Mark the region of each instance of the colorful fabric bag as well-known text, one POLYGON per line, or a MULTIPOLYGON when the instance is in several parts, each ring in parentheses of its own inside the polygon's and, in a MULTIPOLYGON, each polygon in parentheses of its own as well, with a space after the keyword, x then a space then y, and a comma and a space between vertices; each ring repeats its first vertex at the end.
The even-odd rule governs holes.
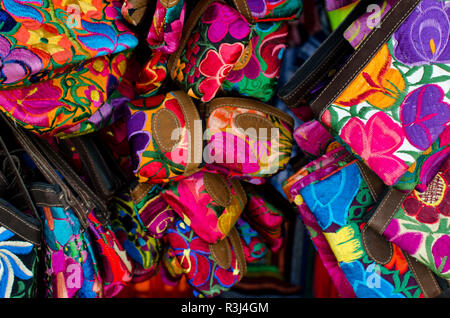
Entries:
POLYGON ((185 223, 180 218, 171 229, 167 231, 166 238, 169 245, 174 252, 188 282, 195 291, 196 296, 212 297, 217 296, 228 290, 240 281, 246 272, 246 265, 245 258, 240 239, 236 229, 232 229, 226 238, 214 244, 210 244, 203 240, 185 223))
POLYGON ((139 182, 160 183, 179 180, 196 172, 202 162, 203 132, 200 117, 196 107, 191 98, 181 90, 160 95, 136 100, 130 103, 131 115, 127 121, 129 146, 132 158, 133 170, 137 177, 139 182))
POLYGON ((239 234, 245 257, 247 263, 250 263, 258 261, 266 255, 269 249, 265 243, 264 240, 257 231, 252 228, 249 223, 244 220, 243 218, 239 218, 236 223, 236 228, 239 234))
POLYGON ((204 151, 205 169, 216 172, 236 178, 245 179, 254 183, 263 182, 263 178, 268 177, 285 168, 290 158, 293 139, 292 135, 293 127, 293 119, 287 114, 267 104, 253 100, 244 98, 222 97, 224 98, 216 98, 203 106, 206 123, 205 135, 207 142, 204 151))
POLYGON ((119 2, 115 1, 107 2, 94 2, 83 0, 76 3, 70 3, 58 1, 17 2, 11 1, 2 2, 0 8, 2 22, 0 32, 0 48, 1 70, 0 80, 3 88, 14 88, 26 86, 50 79, 70 70, 79 67, 82 62, 90 60, 96 57, 115 54, 135 47, 138 41, 132 32, 126 27, 121 18, 119 2))
POLYGON ((205 102, 209 101, 216 96, 224 81, 244 53, 252 34, 251 26, 242 15, 223 1, 203 0, 196 5, 185 24, 180 44, 177 50, 170 57, 168 63, 168 71, 173 81, 190 96, 205 102))
POLYGON ((0 90, 0 109, 17 123, 26 129, 43 136, 67 136, 90 132, 93 128, 86 124, 80 128, 81 123, 94 120, 89 117, 100 116, 99 111, 104 113, 105 105, 114 105, 115 99, 113 95, 126 71, 127 64, 126 59, 128 54, 120 53, 114 55, 100 56, 82 63, 70 71, 66 70, 49 80, 41 80, 28 86, 4 90, 0 90))
MULTIPOLYGON (((331 59, 338 60, 344 56, 345 63, 313 100, 311 107, 318 119, 336 135, 388 185, 395 185, 420 156, 426 152, 445 130, 450 121, 450 106, 448 98, 449 84, 448 56, 446 25, 448 18, 448 3, 434 0, 414 1, 397 1, 381 20, 381 27, 374 29, 358 47, 355 51, 345 39, 339 39, 343 33, 340 26, 328 40, 321 51, 317 53, 317 60, 305 65, 286 86, 280 95, 286 103, 295 106, 298 102, 298 97, 314 89, 311 84, 322 77, 315 72, 326 73, 330 70, 331 59), (310 76, 304 80, 299 80, 309 68, 310 76), (423 33, 414 30, 430 26, 432 21, 432 26, 423 33)), ((361 2, 343 23, 343 29, 367 7, 367 2, 361 2)))
MULTIPOLYGON (((431 297, 437 297, 443 290, 432 287, 437 284, 436 279, 426 267, 417 262, 397 246, 385 240, 367 226, 367 220, 373 215, 377 201, 383 192, 384 184, 367 167, 351 157, 337 159, 327 165, 328 169, 323 171, 322 158, 312 164, 316 169, 309 169, 309 173, 296 174, 293 178, 298 182, 287 182, 284 190, 290 193, 290 197, 298 206, 307 205, 301 209, 303 215, 309 211, 316 221, 325 238, 334 256, 338 266, 330 256, 328 249, 319 244, 325 243, 323 239, 317 238, 317 233, 312 227, 308 228, 315 242, 320 242, 316 247, 324 260, 330 263, 325 266, 330 269, 335 282, 342 282, 345 277, 358 298, 431 297), (303 175, 309 176, 309 181, 303 180, 303 175)), ((351 291, 343 286, 337 286, 348 295, 351 291)))
POLYGON ((213 245, 227 236, 241 215, 247 202, 247 198, 243 188, 238 180, 226 179, 221 175, 200 171, 180 181, 173 183, 161 192, 162 197, 170 206, 195 233, 203 240, 213 245))
POLYGON ((425 192, 414 191, 407 193, 392 189, 383 197, 371 219, 367 224, 377 232, 425 265, 438 275, 447 280, 450 278, 450 267, 449 234, 448 225, 450 214, 450 159, 447 159, 428 187, 425 192))

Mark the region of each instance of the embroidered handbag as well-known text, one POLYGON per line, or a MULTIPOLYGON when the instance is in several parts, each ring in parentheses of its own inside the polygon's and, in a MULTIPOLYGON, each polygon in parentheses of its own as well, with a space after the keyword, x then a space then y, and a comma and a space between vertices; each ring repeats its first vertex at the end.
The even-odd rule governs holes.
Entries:
POLYGON ((432 270, 434 273, 447 280, 450 278, 450 252, 448 248, 449 233, 448 226, 450 211, 449 187, 450 183, 450 157, 443 165, 430 184, 425 193, 414 190, 410 192, 401 192, 395 189, 390 189, 382 199, 372 217, 368 222, 368 226, 412 256, 432 270))
POLYGON ((428 269, 416 261, 396 245, 385 240, 368 226, 367 221, 373 214, 376 203, 381 197, 385 187, 382 181, 369 169, 351 156, 347 156, 341 159, 329 160, 334 157, 330 155, 324 158, 320 158, 310 164, 308 169, 304 169, 287 182, 284 188, 296 205, 301 207, 301 215, 310 214, 307 219, 307 224, 314 224, 314 219, 318 226, 308 228, 322 258, 327 261, 326 265, 335 282, 349 282, 337 287, 347 295, 351 295, 352 289, 356 296, 361 298, 384 297, 390 298, 397 297, 436 297, 443 291, 439 288, 434 288, 437 283, 436 279, 428 269), (330 257, 329 249, 325 246, 324 236, 335 258, 330 257), (317 230, 324 234, 318 237, 317 230))
POLYGON ((188 224, 194 233, 207 243, 213 244, 225 238, 236 223, 245 207, 247 202, 247 198, 243 188, 238 180, 226 179, 220 175, 202 171, 200 171, 182 180, 170 184, 167 188, 162 191, 162 197, 181 218, 184 223, 188 224))
POLYGON ((49 80, 40 80, 25 87, 0 90, 0 109, 17 123, 26 129, 44 137, 52 136, 67 137, 77 134, 81 134, 93 131, 87 122, 94 121, 93 116, 101 117, 99 111, 104 113, 107 106, 118 102, 113 94, 125 73, 127 53, 119 53, 114 55, 100 56, 84 62, 70 70, 66 70, 49 80))
POLYGON ((171 79, 182 89, 191 96, 204 102, 209 101, 217 94, 225 79, 239 60, 249 42, 252 33, 250 25, 240 13, 223 1, 201 0, 192 11, 192 13, 186 21, 179 47, 170 57, 168 63, 168 69, 171 79))
POLYGON ((0 54, 1 64, 0 80, 3 88, 23 87, 53 78, 80 66, 83 61, 87 61, 100 56, 110 55, 134 48, 139 42, 132 32, 126 27, 121 18, 118 2, 94 2, 83 0, 76 3, 71 3, 56 1, 17 2, 11 1, 2 2, 0 7, 1 13, 0 43, 1 50, 0 54))
POLYGON ((226 238, 214 244, 210 244, 203 240, 185 223, 179 218, 173 227, 168 230, 166 236, 167 241, 174 253, 180 266, 183 270, 188 282, 195 291, 194 296, 214 297, 219 295, 239 282, 246 272, 246 262, 240 239, 236 229, 232 229, 226 238))
POLYGON ((317 59, 312 58, 310 63, 306 63, 280 93, 281 98, 293 107, 308 98, 311 102, 311 107, 317 118, 335 134, 389 186, 397 184, 399 180, 436 141, 444 131, 450 122, 450 107, 447 95, 449 88, 447 32, 440 26, 446 24, 448 3, 434 0, 414 1, 397 1, 381 20, 380 27, 373 30, 355 50, 342 35, 343 31, 358 17, 363 13, 369 2, 361 1, 343 23, 317 52, 317 59), (317 89, 316 83, 325 81, 324 89, 317 89), (338 69, 337 73, 330 76, 330 69, 338 69), (428 30, 422 33, 415 30, 422 30, 426 24, 428 30))
POLYGON ((204 169, 221 173, 233 177, 257 183, 263 182, 263 178, 268 177, 285 168, 290 158, 293 139, 292 135, 293 127, 293 118, 276 108, 261 102, 245 98, 221 97, 202 105, 204 116, 206 121, 205 136, 207 140, 204 151, 204 169))
POLYGON ((138 178, 138 182, 160 183, 179 180, 196 172, 202 162, 203 133, 201 120, 196 107, 191 98, 182 91, 174 91, 169 93, 136 100, 130 103, 131 115, 127 121, 128 137, 133 167, 133 171, 138 178))

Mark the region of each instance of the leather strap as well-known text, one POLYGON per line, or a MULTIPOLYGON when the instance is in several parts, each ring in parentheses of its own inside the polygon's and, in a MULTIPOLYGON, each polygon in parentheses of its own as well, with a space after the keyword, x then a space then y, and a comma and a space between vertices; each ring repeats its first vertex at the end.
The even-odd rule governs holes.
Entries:
POLYGON ((382 236, 386 228, 398 210, 408 194, 409 193, 404 193, 394 188, 390 188, 387 193, 383 198, 372 216, 366 224, 378 233, 382 236))
POLYGON ((387 187, 380 177, 370 169, 366 164, 359 160, 357 160, 356 163, 359 169, 362 176, 369 188, 369 190, 374 200, 378 202, 386 191, 387 187))
POLYGON ((233 0, 234 3, 236 8, 244 17, 247 21, 248 22, 251 24, 255 23, 255 19, 254 19, 248 4, 247 0, 233 0))
POLYGON ((429 268, 415 259, 405 252, 403 252, 404 255, 409 267, 413 273, 414 276, 423 294, 427 298, 434 298, 439 296, 442 294, 442 290, 439 285, 434 275, 429 268))
POLYGON ((381 22, 381 27, 374 29, 369 35, 360 45, 352 56, 348 59, 346 63, 323 90, 311 105, 312 112, 320 119, 323 113, 339 96, 343 91, 361 71, 379 50, 381 47, 398 28, 420 2, 422 0, 398 0, 387 13, 381 22))

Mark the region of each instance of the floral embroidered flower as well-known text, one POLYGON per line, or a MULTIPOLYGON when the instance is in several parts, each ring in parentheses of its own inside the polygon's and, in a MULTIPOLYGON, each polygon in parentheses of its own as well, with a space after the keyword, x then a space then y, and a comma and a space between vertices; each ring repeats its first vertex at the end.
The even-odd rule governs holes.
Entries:
POLYGON ((4 37, 0 34, 0 83, 9 84, 17 82, 31 75, 38 73, 42 68, 42 62, 40 58, 32 52, 24 48, 17 48, 11 49, 11 43, 4 37))
POLYGON ((439 85, 429 84, 418 88, 413 91, 406 96, 400 110, 400 119, 407 138, 410 143, 419 149, 424 150, 430 147, 432 143, 436 140, 450 122, 450 104, 443 101, 445 93, 439 85))
POLYGON ((256 79, 259 75, 261 71, 261 67, 257 58, 252 49, 255 48, 258 42, 258 37, 256 34, 251 40, 250 44, 245 48, 245 52, 242 54, 241 58, 237 63, 233 69, 229 74, 226 79, 227 80, 233 83, 236 83, 242 80, 243 76, 249 79, 256 79), (243 67, 235 68, 242 62, 243 67), (241 61, 244 59, 245 61, 241 61))
POLYGON ((250 31, 250 27, 247 21, 235 10, 229 6, 218 2, 214 2, 207 8, 202 16, 201 22, 208 24, 211 24, 208 31, 208 38, 212 43, 217 43, 223 40, 228 33, 234 38, 240 40, 249 35, 250 31))
POLYGON ((384 109, 390 107, 398 100, 405 88, 405 82, 400 72, 396 69, 391 67, 392 58, 389 53, 387 45, 384 45, 380 50, 344 91, 339 97, 334 104, 347 107, 353 106, 365 101, 377 108, 384 109))
POLYGON ((0 107, 1 107, 17 119, 28 124, 44 127, 48 127, 49 123, 49 112, 55 109, 55 108, 66 105, 59 100, 62 94, 62 91, 59 87, 53 86, 51 81, 45 81, 35 86, 31 86, 19 89, 5 90, 0 91, 0 107))
POLYGON ((1 273, 0 278, 0 298, 10 298, 15 278, 16 277, 22 280, 30 280, 34 275, 31 269, 28 269, 21 260, 19 255, 25 255, 31 253, 33 246, 31 243, 23 241, 14 241, 10 240, 15 234, 4 227, 0 227, 0 269, 1 273))
POLYGON ((97 87, 91 84, 85 92, 85 94, 89 101, 91 101, 93 106, 96 108, 100 107, 103 104, 104 100, 103 94, 100 92, 99 91, 97 87))
POLYGON ((400 26, 393 36, 395 40, 394 50, 394 54, 397 60, 407 65, 423 65, 431 63, 450 63, 450 12, 448 2, 432 0, 425 0, 420 2, 416 8, 400 26))
POLYGON ((350 119, 342 129, 340 136, 352 149, 357 154, 365 161, 370 168, 374 171, 389 185, 395 184, 400 177, 405 173, 408 167, 404 162, 393 153, 402 145, 404 139, 404 135, 401 127, 394 122, 388 115, 380 111, 370 117, 367 123, 363 123, 361 119, 355 117, 350 119))
POLYGON ((133 172, 136 174, 140 166, 141 154, 145 151, 149 144, 151 140, 151 135, 145 128, 147 117, 144 111, 138 111, 131 116, 127 123, 128 131, 128 136, 131 153, 131 157, 133 172))
POLYGON ((450 269, 450 261, 449 257, 450 253, 450 235, 443 235, 437 239, 433 246, 431 250, 436 268, 439 273, 447 273, 450 269))
POLYGON ((219 48, 218 52, 211 50, 206 53, 206 57, 200 62, 199 69, 200 73, 206 77, 199 85, 199 91, 202 95, 201 100, 205 102, 210 101, 215 95, 223 82, 241 56, 244 51, 244 45, 241 43, 236 43, 232 44, 222 43, 219 48))
POLYGON ((404 200, 402 206, 407 215, 415 217, 420 223, 433 224, 440 220, 440 215, 450 217, 450 189, 446 180, 450 180, 450 167, 447 171, 438 173, 428 186, 427 190, 422 193, 415 190, 404 200))
POLYGON ((403 233, 401 231, 400 224, 397 219, 393 218, 391 222, 388 225, 383 235, 390 241, 394 243, 393 247, 396 245, 400 247, 406 252, 412 255, 416 254, 419 249, 424 241, 424 237, 422 233, 415 231, 410 231, 403 233))

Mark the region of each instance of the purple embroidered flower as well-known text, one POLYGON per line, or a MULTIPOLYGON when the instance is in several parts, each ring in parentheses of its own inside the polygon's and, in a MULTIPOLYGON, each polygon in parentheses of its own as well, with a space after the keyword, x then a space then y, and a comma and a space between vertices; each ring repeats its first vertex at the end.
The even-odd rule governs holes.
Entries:
POLYGON ((450 63, 450 4, 448 1, 432 0, 423 0, 399 28, 394 34, 395 43, 394 52, 396 59, 405 64, 410 65, 420 65, 432 63, 450 63))
POLYGON ((145 126, 147 119, 145 112, 139 111, 130 117, 127 123, 127 130, 129 143, 130 147, 133 172, 136 173, 140 165, 140 161, 141 153, 145 151, 151 140, 151 133, 145 130, 145 126))
POLYGON ((450 236, 446 235, 443 235, 435 242, 432 248, 432 252, 435 264, 440 273, 445 273, 449 271, 450 269, 450 261, 449 257, 450 253, 450 236))
POLYGON ((228 33, 234 38, 240 40, 249 35, 250 31, 250 27, 247 21, 235 10, 219 2, 214 2, 206 9, 202 17, 202 23, 211 24, 208 30, 208 38, 211 42, 216 43, 220 42, 228 33))
POLYGON ((17 82, 31 75, 38 73, 43 67, 42 63, 39 57, 32 52, 24 48, 15 48, 11 50, 11 43, 4 37, 0 35, 0 83, 9 84, 17 82))
POLYGON ((444 130, 450 119, 450 104, 443 102, 444 92, 439 86, 433 84, 429 84, 416 89, 407 95, 401 107, 400 114, 400 119, 407 138, 410 143, 419 149, 426 150, 439 136, 444 130))

